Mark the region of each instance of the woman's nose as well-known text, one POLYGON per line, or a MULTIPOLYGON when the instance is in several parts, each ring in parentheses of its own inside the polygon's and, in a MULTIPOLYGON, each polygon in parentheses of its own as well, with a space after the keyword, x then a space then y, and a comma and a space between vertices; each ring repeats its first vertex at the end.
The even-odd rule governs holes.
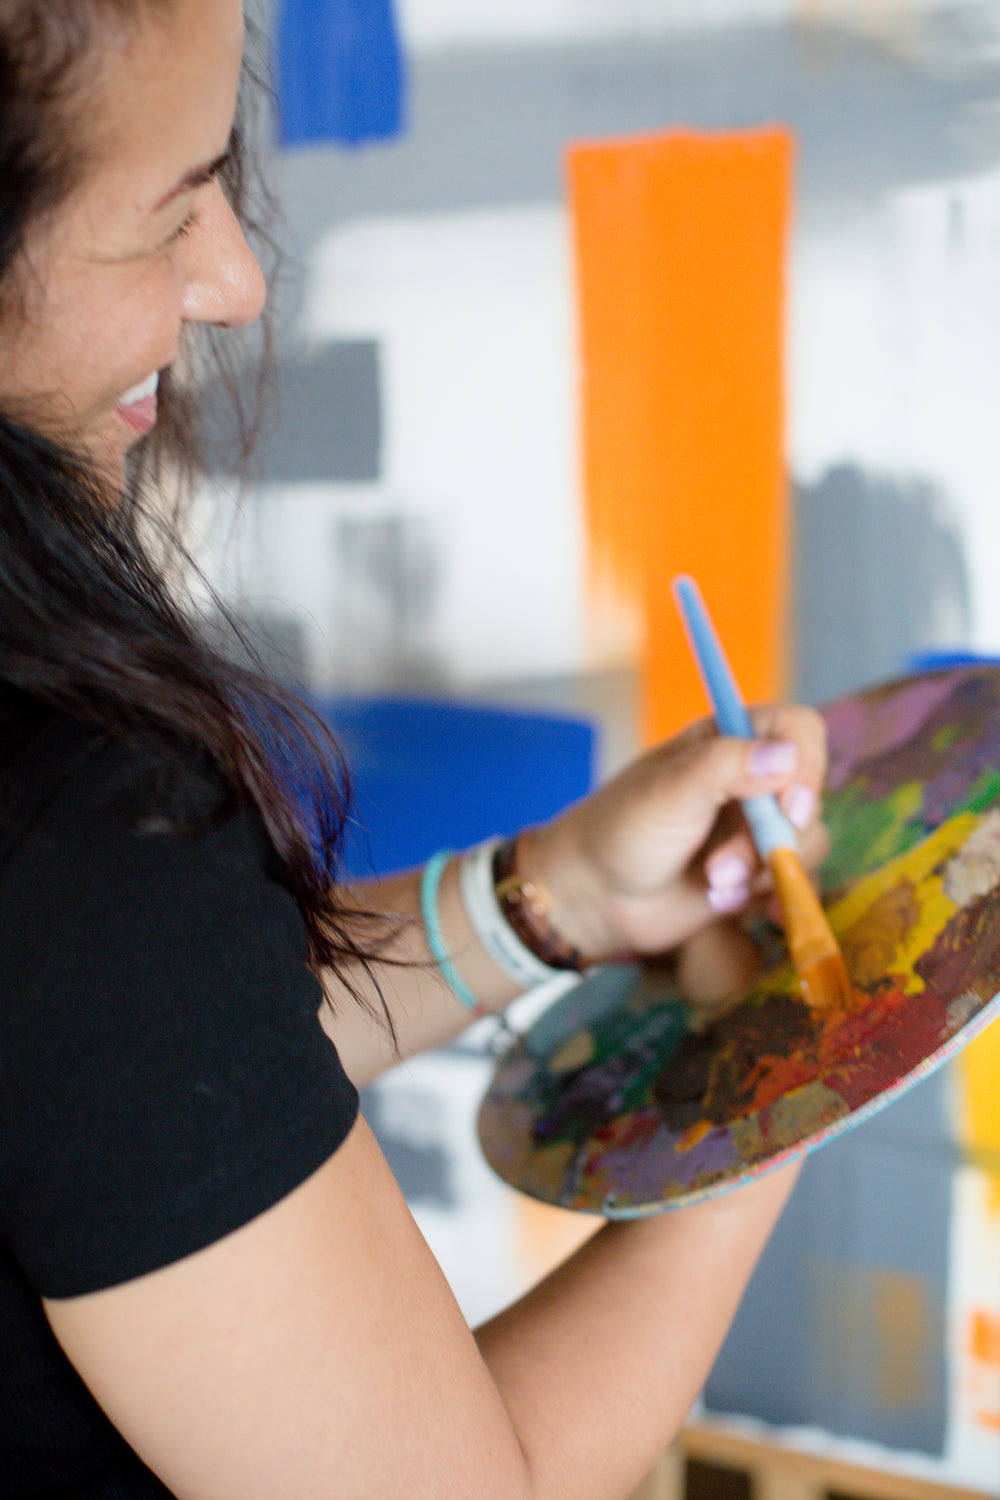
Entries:
POLYGON ((261 313, 267 295, 264 276, 220 184, 214 182, 205 186, 205 198, 186 246, 185 281, 181 312, 186 321, 237 327, 253 322, 261 313))

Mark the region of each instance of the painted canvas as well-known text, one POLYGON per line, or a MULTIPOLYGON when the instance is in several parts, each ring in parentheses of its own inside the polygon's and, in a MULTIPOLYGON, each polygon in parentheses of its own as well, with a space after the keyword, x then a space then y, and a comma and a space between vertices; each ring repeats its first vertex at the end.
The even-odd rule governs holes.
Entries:
POLYGON ((830 765, 825 812, 832 848, 821 875, 824 901, 852 978, 852 1001, 842 1009, 815 1011, 805 1003, 776 930, 761 933, 765 963, 750 988, 709 1013, 689 1003, 669 969, 646 966, 608 968, 583 981, 545 1014, 503 1057, 479 1114, 480 1137, 487 1159, 503 1179, 532 1196, 561 1206, 627 1218, 704 1198, 824 1142, 874 1113, 937 1067, 985 1027, 1000 1009, 1000 667, 968 666, 897 681, 827 705, 830 765))

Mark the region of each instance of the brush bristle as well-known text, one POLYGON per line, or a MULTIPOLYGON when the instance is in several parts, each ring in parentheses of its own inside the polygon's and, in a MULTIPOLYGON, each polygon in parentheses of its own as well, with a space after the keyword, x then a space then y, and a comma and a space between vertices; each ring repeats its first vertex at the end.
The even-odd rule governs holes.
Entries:
POLYGON ((781 906, 789 952, 807 1003, 816 1009, 843 1008, 850 1004, 854 992, 843 958, 814 888, 796 852, 791 849, 777 849, 772 852, 768 860, 781 906))
POLYGON ((802 968, 795 968, 806 1003, 815 1010, 839 1009, 843 1010, 850 1007, 853 999, 853 988, 842 956, 839 949, 833 954, 829 955, 818 963, 802 968))

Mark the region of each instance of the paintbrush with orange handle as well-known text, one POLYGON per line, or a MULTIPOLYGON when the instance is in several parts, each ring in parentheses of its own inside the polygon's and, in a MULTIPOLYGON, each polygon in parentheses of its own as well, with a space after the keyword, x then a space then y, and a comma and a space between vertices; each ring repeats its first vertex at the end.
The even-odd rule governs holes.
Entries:
MULTIPOLYGON (((798 857, 796 832, 772 794, 747 798, 741 804, 759 854, 771 871, 781 908, 789 952, 807 1004, 817 1009, 848 1006, 853 992, 844 960, 813 886, 798 857)), ((682 576, 673 581, 673 591, 711 701, 720 732, 740 738, 754 738, 753 727, 701 596, 693 580, 682 576)))

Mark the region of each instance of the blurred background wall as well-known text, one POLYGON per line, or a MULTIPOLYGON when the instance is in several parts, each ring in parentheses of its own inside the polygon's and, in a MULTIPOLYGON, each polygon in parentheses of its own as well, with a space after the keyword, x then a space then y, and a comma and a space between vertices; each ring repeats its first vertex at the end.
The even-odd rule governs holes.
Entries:
POLYGON ((586 544, 580 499, 579 352, 563 157, 570 142, 685 127, 713 130, 783 123, 796 137, 794 213, 787 267, 786 446, 794 528, 791 688, 815 699, 893 671, 916 649, 1000 646, 1000 593, 992 579, 1000 522, 994 498, 997 423, 992 410, 1000 352, 996 249, 1000 233, 997 6, 988 0, 722 0, 696 5, 667 0, 484 0, 472 8, 443 0, 399 0, 395 16, 402 59, 398 132, 353 146, 323 139, 274 150, 272 173, 287 220, 283 327, 284 402, 241 528, 240 594, 248 607, 292 614, 309 680, 320 686, 445 688, 627 668, 636 648, 637 619, 594 620, 586 592, 586 544))

